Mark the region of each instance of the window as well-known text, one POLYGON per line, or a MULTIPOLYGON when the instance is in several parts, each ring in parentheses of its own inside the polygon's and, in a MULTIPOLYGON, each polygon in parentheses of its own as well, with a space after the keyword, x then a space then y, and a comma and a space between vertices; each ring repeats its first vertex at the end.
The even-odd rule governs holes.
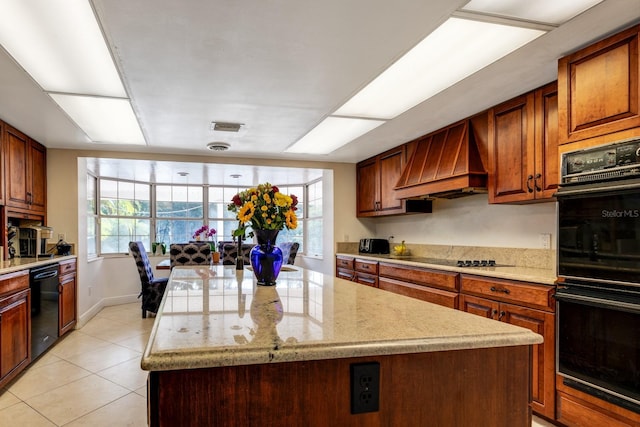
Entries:
MULTIPOLYGON (((125 181, 109 178, 88 177, 87 185, 88 201, 87 207, 89 252, 93 249, 94 255, 127 253, 129 241, 140 240, 149 251, 153 242, 163 242, 167 244, 192 240, 193 232, 205 224, 217 230, 216 242, 233 240, 232 233, 239 225, 234 213, 226 208, 239 189, 235 186, 184 185, 155 184, 125 181), (90 190, 92 179, 94 190, 90 190)), ((300 246, 298 252, 318 256, 322 255, 322 181, 318 180, 309 184, 278 186, 281 193, 297 195, 298 201, 298 227, 293 230, 283 229, 279 234, 277 243, 298 242, 300 246)))
POLYGON ((193 232, 204 224, 204 213, 203 186, 185 186, 155 185, 156 195, 156 233, 153 240, 166 243, 175 242, 187 242, 193 239, 193 232))
POLYGON ((151 218, 150 207, 150 184, 104 179, 100 179, 100 253, 127 253, 129 241, 141 240, 146 247, 150 247, 151 218))
POLYGON ((98 234, 97 229, 98 220, 97 199, 97 178, 89 174, 87 176, 87 202, 86 206, 87 222, 87 252, 88 258, 92 258, 96 257, 98 252, 97 237, 98 234))
POLYGON ((307 212, 304 219, 305 225, 305 253, 308 255, 321 257, 323 252, 323 201, 322 197, 323 193, 322 179, 306 185, 307 193, 307 201, 306 206, 307 212))

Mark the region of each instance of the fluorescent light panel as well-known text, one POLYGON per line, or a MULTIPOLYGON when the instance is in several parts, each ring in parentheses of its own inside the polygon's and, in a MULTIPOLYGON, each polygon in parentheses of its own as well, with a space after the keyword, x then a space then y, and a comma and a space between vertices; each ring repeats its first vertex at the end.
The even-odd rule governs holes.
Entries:
POLYGON ((448 20, 336 111, 335 115, 384 119, 393 118, 512 52, 543 34, 542 30, 517 27, 493 23, 476 21, 454 17, 448 20))
POLYGON ((91 6, 89 0, 2 0, 0 8, 0 43, 6 50, 88 136, 94 142, 129 144, 145 144, 144 137, 91 6))
POLYGON ((329 116, 317 126, 285 151, 292 153, 323 154, 327 154, 374 129, 385 122, 381 120, 375 120, 354 118, 336 117, 329 116))
POLYGON ((125 144, 146 144, 137 121, 129 100, 120 98, 109 98, 60 94, 49 94, 54 100, 89 137, 94 142, 125 144))
POLYGON ((45 91, 118 97, 127 97, 119 76, 107 47, 88 0, 2 0, 0 19, 0 43, 45 91))
POLYGON ((602 0, 537 0, 533 1, 513 0, 472 0, 461 9, 520 19, 554 24, 559 25, 569 20, 588 9, 602 2, 602 0))

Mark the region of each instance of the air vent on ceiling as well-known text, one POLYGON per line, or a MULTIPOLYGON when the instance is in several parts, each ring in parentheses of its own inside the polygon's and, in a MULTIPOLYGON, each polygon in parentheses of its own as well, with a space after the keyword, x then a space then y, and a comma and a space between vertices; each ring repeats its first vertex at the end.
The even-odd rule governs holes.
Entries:
POLYGON ((210 125, 211 130, 215 131, 232 132, 238 132, 243 124, 239 123, 221 122, 211 122, 211 127, 210 125))
POLYGON ((221 142, 211 142, 207 144, 207 148, 213 151, 225 151, 229 149, 230 148, 230 144, 229 143, 221 142))

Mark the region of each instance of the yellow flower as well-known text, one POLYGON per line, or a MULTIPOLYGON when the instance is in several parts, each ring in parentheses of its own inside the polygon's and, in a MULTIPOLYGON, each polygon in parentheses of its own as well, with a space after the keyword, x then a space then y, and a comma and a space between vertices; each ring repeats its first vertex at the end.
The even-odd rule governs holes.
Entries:
POLYGON ((264 201, 268 204, 272 203, 271 202, 271 198, 268 193, 264 193, 263 196, 264 201))
POLYGON ((290 210, 285 213, 285 223, 287 228, 290 229, 296 229, 297 227, 297 217, 294 211, 290 210))
POLYGON ((269 208, 265 205, 263 205, 262 207, 261 205, 261 210, 263 211, 267 211, 268 209, 269 208))
POLYGON ((257 201, 258 197, 256 196, 258 195, 252 194, 250 198, 252 202, 253 202, 257 201))
POLYGON ((250 201, 248 201, 242 206, 238 212, 238 218, 242 223, 246 223, 250 221, 254 214, 255 210, 254 204, 250 201))
POLYGON ((267 224, 271 224, 272 220, 268 218, 266 221, 267 224))
POLYGON ((282 193, 278 192, 277 194, 276 192, 274 196, 275 200, 275 204, 280 207, 286 207, 291 205, 293 201, 291 197, 282 193))
POLYGON ((262 217, 265 218, 269 215, 266 213, 262 213, 262 217))

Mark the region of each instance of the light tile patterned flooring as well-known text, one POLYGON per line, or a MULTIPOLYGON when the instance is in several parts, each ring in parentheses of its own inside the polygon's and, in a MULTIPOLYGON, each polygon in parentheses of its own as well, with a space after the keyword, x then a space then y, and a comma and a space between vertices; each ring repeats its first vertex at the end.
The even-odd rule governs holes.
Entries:
MULTIPOLYGON (((96 427, 147 426, 146 413, 146 384, 147 372, 140 369, 140 360, 155 318, 142 319, 139 302, 105 308, 82 328, 71 332, 32 365, 6 388, 0 391, 0 426, 40 427, 61 426, 70 427, 85 426, 96 427)), ((534 416, 532 427, 553 427, 548 423, 534 416)))
POLYGON ((147 372, 140 369, 140 360, 155 318, 142 319, 139 302, 105 308, 82 328, 71 332, 33 364, 4 390, 0 390, 0 426, 26 426, 30 427, 49 426, 89 426, 93 427, 110 426, 146 426, 146 384, 147 372))

